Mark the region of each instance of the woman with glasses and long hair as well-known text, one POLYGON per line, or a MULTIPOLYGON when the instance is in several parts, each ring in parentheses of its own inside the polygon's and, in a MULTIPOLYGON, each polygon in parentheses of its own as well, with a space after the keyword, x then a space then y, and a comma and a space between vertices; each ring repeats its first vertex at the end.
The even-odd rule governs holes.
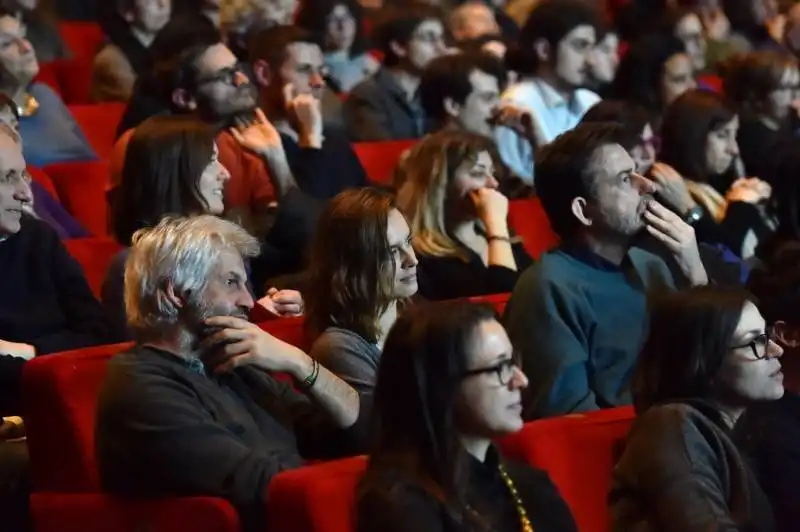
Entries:
POLYGON ((655 304, 651 312, 649 333, 634 373, 632 391, 637 415, 615 469, 610 497, 614 530, 619 532, 669 530, 685 532, 724 530, 770 532, 775 530, 773 514, 768 501, 747 461, 733 439, 736 424, 748 408, 762 402, 779 400, 784 392, 780 358, 784 352, 747 292, 701 287, 667 295, 655 304))
POLYGON ((396 322, 385 343, 374 395, 374 412, 377 434, 367 469, 357 489, 357 532, 478 531, 513 531, 562 532, 578 530, 568 508, 545 472, 502 459, 492 440, 519 430, 523 427, 521 393, 528 383, 519 366, 506 332, 490 307, 458 302, 424 305, 402 315, 396 322))
POLYGON ((371 187, 344 191, 332 199, 320 218, 309 261, 310 270, 305 292, 307 330, 314 341, 310 355, 360 392, 373 390, 385 339, 403 305, 417 292, 416 258, 412 245, 412 236, 407 220, 396 207, 392 196, 386 192, 371 187))
POLYGON ((511 292, 520 274, 532 261, 520 241, 511 234, 508 225, 508 199, 499 190, 495 171, 499 164, 492 139, 468 132, 447 130, 428 136, 412 149, 405 163, 405 179, 398 192, 398 205, 408 218, 412 228, 414 249, 419 259, 419 290, 422 297, 431 300, 451 299, 489 294, 511 292))

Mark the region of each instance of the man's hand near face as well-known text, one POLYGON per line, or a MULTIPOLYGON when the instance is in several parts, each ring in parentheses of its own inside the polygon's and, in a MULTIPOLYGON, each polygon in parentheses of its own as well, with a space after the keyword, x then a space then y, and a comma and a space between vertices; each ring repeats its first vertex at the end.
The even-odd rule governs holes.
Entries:
POLYGON ((318 149, 322 147, 323 137, 323 119, 321 105, 321 101, 310 94, 297 94, 292 83, 286 83, 283 91, 285 107, 292 123, 297 129, 299 146, 318 149))

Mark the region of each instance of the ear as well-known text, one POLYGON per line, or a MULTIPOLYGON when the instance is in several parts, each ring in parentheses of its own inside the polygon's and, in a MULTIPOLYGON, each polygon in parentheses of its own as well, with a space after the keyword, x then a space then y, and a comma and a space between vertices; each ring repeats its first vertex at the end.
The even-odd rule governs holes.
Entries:
POLYGON ((549 42, 544 39, 537 39, 533 44, 533 50, 535 54, 537 59, 541 62, 548 62, 551 60, 552 52, 549 42))
POLYGON ((454 118, 457 117, 461 109, 461 104, 456 103, 452 98, 448 97, 443 100, 443 106, 445 111, 449 116, 454 118))
POLYGON ((590 227, 593 223, 588 212, 588 205, 586 199, 581 197, 577 197, 572 200, 571 206, 571 210, 573 214, 583 226, 590 227))
POLYGON ((265 88, 269 86, 273 80, 274 77, 271 69, 268 63, 263 60, 258 60, 253 63, 253 71, 256 84, 260 87, 265 88))
POLYGON ((788 326, 776 327, 776 338, 783 347, 794 348, 800 346, 800 328, 788 326))
POLYGON ((175 308, 182 309, 186 306, 187 301, 185 296, 177 293, 174 284, 171 280, 166 280, 163 290, 163 297, 169 301, 175 308))
POLYGON ((403 57, 403 58, 407 56, 407 50, 396 41, 391 41, 389 45, 391 50, 395 55, 399 57, 403 57))
POLYGON ((193 111, 197 108, 196 100, 191 95, 186 89, 175 89, 172 94, 172 103, 178 107, 182 109, 193 111))

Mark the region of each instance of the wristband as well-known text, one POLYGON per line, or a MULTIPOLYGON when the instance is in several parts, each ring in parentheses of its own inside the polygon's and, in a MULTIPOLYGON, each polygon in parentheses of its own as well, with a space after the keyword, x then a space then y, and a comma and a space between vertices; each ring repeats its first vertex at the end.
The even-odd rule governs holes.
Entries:
POLYGON ((312 369, 311 374, 304 379, 301 385, 303 389, 307 391, 311 389, 317 380, 319 374, 320 368, 320 364, 316 359, 312 359, 312 369))
POLYGON ((493 235, 490 235, 486 236, 486 238, 488 242, 492 242, 491 241, 497 240, 510 243, 511 239, 507 236, 493 235))

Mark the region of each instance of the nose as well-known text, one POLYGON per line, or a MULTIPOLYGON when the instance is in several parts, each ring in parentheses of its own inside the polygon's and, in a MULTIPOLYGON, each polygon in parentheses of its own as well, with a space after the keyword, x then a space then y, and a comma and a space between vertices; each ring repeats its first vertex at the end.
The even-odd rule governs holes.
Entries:
POLYGON ((695 78, 694 77, 690 77, 687 83, 687 90, 693 90, 697 88, 697 82, 695 78))
POLYGON ((409 244, 410 245, 403 246, 402 251, 403 253, 402 268, 407 269, 418 266, 418 260, 415 253, 413 246, 409 244))
POLYGON ((249 79, 243 72, 239 71, 237 71, 234 76, 234 85, 237 87, 249 83, 249 79))
POLYGON ((18 42, 19 52, 25 54, 30 53, 33 49, 33 48, 29 40, 25 38, 20 38, 18 42))
POLYGON ((495 176, 493 174, 489 174, 486 180, 485 184, 486 188, 495 189, 499 188, 499 183, 495 176))
POLYGON ((767 354, 769 358, 779 358, 783 356, 784 350, 779 344, 772 340, 770 340, 767 346, 767 354))
POLYGON ((656 191, 656 187, 654 183, 649 179, 639 174, 634 172, 632 175, 634 180, 634 183, 641 196, 648 195, 653 195, 656 191))
POLYGON ((240 291, 238 299, 237 297, 236 305, 237 307, 248 312, 252 309, 254 305, 254 301, 253 297, 250 292, 245 286, 240 291))
POLYGON ((735 157, 739 155, 738 143, 735 136, 731 136, 728 140, 726 148, 729 155, 735 157))
POLYGON ((33 198, 31 184, 27 181, 21 181, 19 185, 14 189, 13 196, 16 200, 27 204, 28 203, 32 202, 33 198))
POLYGON ((527 387, 529 382, 527 377, 519 366, 514 366, 514 374, 510 382, 511 389, 523 389, 527 387))
POLYGON ((311 89, 318 89, 323 88, 326 84, 325 80, 321 72, 316 71, 309 77, 309 85, 311 89))
POLYGON ((218 178, 221 183, 225 183, 226 182, 230 179, 231 175, 230 173, 224 165, 218 162, 219 166, 218 173, 218 178))

